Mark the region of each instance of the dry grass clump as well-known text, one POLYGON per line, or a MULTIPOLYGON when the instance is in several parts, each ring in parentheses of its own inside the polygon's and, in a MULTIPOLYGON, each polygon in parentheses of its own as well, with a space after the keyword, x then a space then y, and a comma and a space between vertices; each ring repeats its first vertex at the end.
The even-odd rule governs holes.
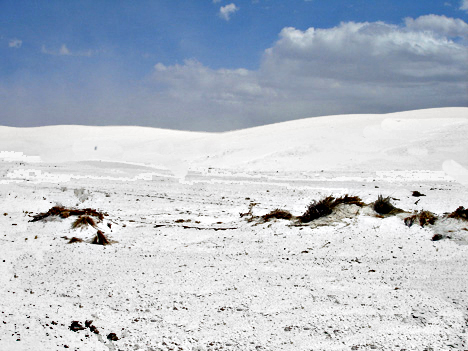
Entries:
POLYGON ((34 218, 28 222, 35 222, 41 220, 50 216, 58 216, 62 218, 67 218, 70 216, 85 216, 83 215, 96 217, 102 221, 107 214, 98 211, 94 209, 89 208, 81 209, 69 209, 62 206, 54 206, 46 212, 37 214, 32 217, 34 218))
POLYGON ((253 213, 253 207, 257 205, 257 203, 253 202, 252 201, 249 205, 249 209, 248 212, 244 213, 239 213, 239 214, 241 218, 246 217, 247 222, 251 222, 258 218, 256 217, 258 216, 254 216, 253 213))
POLYGON ((381 215, 393 215, 395 214, 404 212, 403 210, 398 208, 394 206, 393 205, 390 200, 390 197, 385 197, 385 198, 381 195, 379 195, 377 200, 374 202, 373 207, 374 211, 381 215))
POLYGON ((343 196, 335 199, 335 202, 336 206, 341 204, 352 205, 356 205, 360 207, 362 207, 366 205, 362 200, 362 199, 357 196, 350 196, 347 194, 343 196))
POLYGON ((94 227, 96 227, 96 224, 93 218, 89 216, 84 215, 77 218, 72 224, 72 228, 74 229, 87 227, 88 225, 94 227))
POLYGON ((329 215, 333 212, 333 208, 335 207, 334 202, 335 198, 332 196, 328 196, 318 201, 315 200, 309 205, 305 213, 301 216, 299 218, 301 222, 306 223, 310 222, 321 217, 329 215))
POLYGON ((360 207, 365 205, 359 197, 355 196, 350 196, 346 194, 342 197, 336 198, 332 196, 328 196, 318 201, 313 201, 308 207, 306 211, 303 215, 298 217, 302 223, 307 223, 319 218, 332 214, 334 209, 339 205, 343 204, 350 205, 356 205, 360 207))
POLYGON ((83 240, 81 238, 73 237, 68 241, 69 244, 83 242, 83 240))
POLYGON ((102 245, 109 245, 110 243, 110 242, 107 238, 102 231, 98 230, 96 235, 94 238, 91 243, 93 244, 102 245))
POLYGON ((462 206, 460 206, 453 212, 448 215, 448 218, 452 218, 461 220, 468 221, 468 209, 466 209, 462 206))
POLYGON ((289 211, 280 209, 276 209, 262 216, 261 217, 264 222, 266 222, 272 219, 280 219, 291 220, 293 217, 291 213, 289 211))
POLYGON ((436 221, 438 218, 432 212, 428 211, 420 211, 420 212, 413 215, 405 218, 404 222, 406 226, 410 227, 417 221, 419 221, 420 226, 423 227, 427 225, 434 225, 436 221))

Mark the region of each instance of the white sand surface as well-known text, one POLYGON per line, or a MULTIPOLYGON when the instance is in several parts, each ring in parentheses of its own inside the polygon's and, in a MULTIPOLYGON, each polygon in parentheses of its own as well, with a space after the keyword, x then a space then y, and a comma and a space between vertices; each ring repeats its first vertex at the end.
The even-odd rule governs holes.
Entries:
POLYGON ((352 350, 468 350, 468 222, 449 218, 444 215, 468 204, 468 108, 444 108, 379 115, 332 116, 307 119, 224 133, 198 133, 135 127, 58 126, 35 128, 0 128, 0 350, 352 350), (240 216, 251 208, 253 216, 261 216, 279 207, 301 216, 311 202, 328 195, 341 196, 349 193, 371 204, 379 195, 390 196, 393 204, 407 212, 393 216, 378 216, 371 207, 340 207, 334 214, 303 225, 287 220, 260 221, 258 217, 240 216), (91 208, 107 214, 94 228, 72 229, 73 217, 53 217, 31 223, 32 216, 58 205, 77 209, 91 208), (407 227, 402 219, 421 209, 431 211, 440 218, 434 225, 407 227), (74 320, 84 325, 87 319, 100 331, 98 335, 87 329, 72 332, 69 327, 74 320), (99 228, 112 242, 104 246, 89 243, 99 228), (69 244, 66 238, 77 237, 85 241, 69 244), (115 333, 119 340, 107 340, 108 333, 115 333), (431 241, 437 233, 444 239, 431 241), (411 196, 416 190, 426 196, 411 196))

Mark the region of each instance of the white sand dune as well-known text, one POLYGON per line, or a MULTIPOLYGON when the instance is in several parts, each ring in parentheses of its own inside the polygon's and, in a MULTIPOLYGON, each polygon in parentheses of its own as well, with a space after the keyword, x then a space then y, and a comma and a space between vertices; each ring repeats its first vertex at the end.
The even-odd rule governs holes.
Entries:
POLYGON ((35 128, 20 128, 0 127, 0 150, 22 152, 26 155, 38 156, 45 162, 98 160, 146 163, 161 166, 192 168, 205 167, 240 168, 254 170, 286 170, 299 171, 343 169, 351 167, 358 169, 420 169, 441 170, 444 161, 453 160, 463 167, 468 167, 468 137, 468 108, 439 108, 379 115, 346 115, 304 119, 224 133, 204 133, 167 130, 152 128, 130 127, 55 126, 35 128))
POLYGON ((468 108, 442 108, 380 115, 331 116, 305 119, 223 133, 199 133, 135 127, 54 126, 35 128, 0 128, 0 350, 156 350, 160 351, 387 350, 468 350, 468 222, 445 216, 460 206, 468 207, 468 108), (374 202, 378 195, 390 196, 394 204, 406 211, 396 216, 378 216, 371 206, 339 208, 335 213, 305 225, 285 219, 262 223, 258 217, 280 207, 300 216, 311 202, 327 195, 358 195, 367 203, 374 202), (92 208, 107 214, 92 227, 73 229, 73 217, 52 216, 32 223, 31 217, 56 205, 79 209, 92 208), (415 211, 430 210, 439 218, 434 225, 406 227, 403 219, 415 211), (90 319, 100 334, 88 329, 74 331, 69 328, 74 320, 83 324, 90 319), (104 246, 90 244, 99 228, 113 244, 104 246), (71 244, 67 243, 72 236, 84 241, 71 244), (108 340, 109 333, 115 333, 119 340, 108 340), (251 207, 253 217, 243 216, 251 207), (437 233, 443 240, 432 241, 437 233), (416 190, 425 196, 412 196, 416 190))

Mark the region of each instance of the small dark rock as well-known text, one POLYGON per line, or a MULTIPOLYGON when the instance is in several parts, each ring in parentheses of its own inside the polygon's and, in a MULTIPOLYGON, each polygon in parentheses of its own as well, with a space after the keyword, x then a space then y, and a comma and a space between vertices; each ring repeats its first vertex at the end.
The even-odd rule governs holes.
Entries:
POLYGON ((443 239, 444 237, 443 235, 439 234, 435 234, 432 238, 431 240, 434 241, 438 241, 443 239))
POLYGON ((412 195, 413 197, 417 197, 426 196, 426 195, 421 193, 418 191, 412 191, 412 195))
POLYGON ((93 320, 86 320, 85 323, 85 327, 88 328, 92 325, 93 320))
POLYGON ((92 325, 88 328, 90 328, 90 331, 96 334, 100 334, 99 330, 93 325, 92 325))
POLYGON ((83 330, 86 328, 84 327, 83 327, 79 321, 73 321, 69 327, 69 329, 75 332, 80 331, 78 330, 83 330))
POLYGON ((116 341, 119 340, 119 339, 115 333, 110 333, 107 335, 107 339, 112 341, 116 341))

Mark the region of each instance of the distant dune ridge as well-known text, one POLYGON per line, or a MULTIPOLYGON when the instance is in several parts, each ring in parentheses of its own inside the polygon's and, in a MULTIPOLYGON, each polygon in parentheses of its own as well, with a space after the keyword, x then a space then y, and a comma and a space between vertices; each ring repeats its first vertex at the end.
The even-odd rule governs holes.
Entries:
POLYGON ((112 126, 101 127, 69 125, 26 128, 0 127, 0 151, 20 152, 28 156, 39 156, 43 162, 58 162, 92 160, 144 163, 167 168, 181 177, 190 169, 213 167, 271 171, 280 170, 300 171, 346 169, 386 170, 411 169, 443 170, 457 177, 462 182, 466 181, 468 165, 468 108, 464 107, 430 109, 384 114, 340 115, 302 119, 246 129, 219 133, 187 132, 144 127, 112 126))

